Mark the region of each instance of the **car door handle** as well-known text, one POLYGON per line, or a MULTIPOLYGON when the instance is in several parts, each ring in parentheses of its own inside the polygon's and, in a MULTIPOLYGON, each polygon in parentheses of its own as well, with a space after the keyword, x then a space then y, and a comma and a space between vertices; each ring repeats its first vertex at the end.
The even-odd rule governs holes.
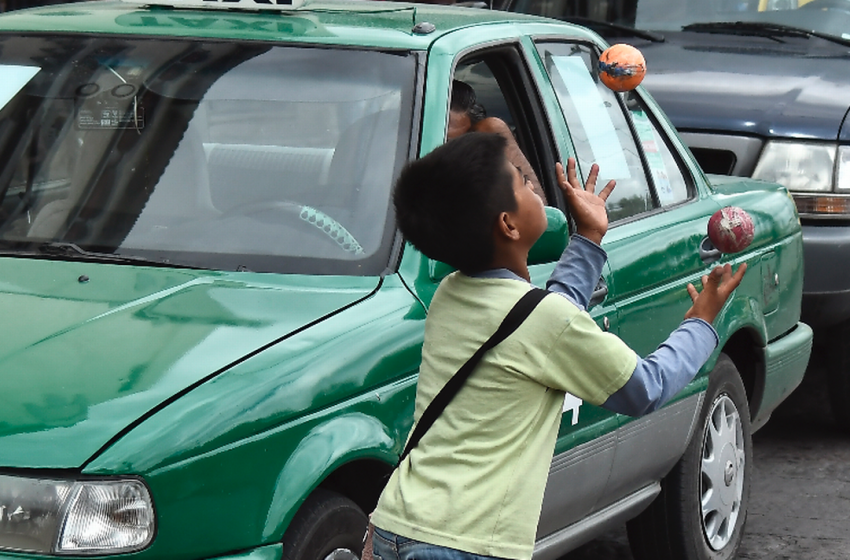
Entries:
POLYGON ((709 238, 705 236, 702 240, 699 247, 699 254, 702 261, 706 264, 711 264, 719 260, 722 256, 722 252, 714 246, 709 238))
POLYGON ((590 300, 588 304, 588 309, 600 303, 604 300, 608 293, 608 288, 607 283, 603 277, 600 277, 595 288, 591 295, 590 300))

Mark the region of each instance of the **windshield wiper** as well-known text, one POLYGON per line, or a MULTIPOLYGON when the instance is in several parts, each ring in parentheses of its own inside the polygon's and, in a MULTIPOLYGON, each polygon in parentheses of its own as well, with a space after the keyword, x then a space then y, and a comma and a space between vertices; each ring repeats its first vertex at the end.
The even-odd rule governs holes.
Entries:
POLYGON ((183 268, 197 268, 186 265, 175 264, 163 259, 156 260, 143 257, 120 255, 112 253, 106 253, 86 250, 73 243, 55 241, 42 243, 37 247, 40 254, 63 256, 98 262, 129 264, 139 264, 155 266, 167 266, 183 268))
MULTIPOLYGON (((661 34, 624 25, 607 22, 579 16, 563 16, 558 19, 590 28, 594 30, 600 29, 620 32, 622 35, 631 36, 648 40, 652 42, 665 42, 666 38, 661 34)), ((599 34, 606 35, 604 32, 599 34)))
POLYGON ((807 38, 814 37, 826 40, 844 46, 850 46, 850 40, 824 33, 780 24, 765 22, 737 21, 733 22, 715 22, 695 23, 682 27, 682 31, 733 34, 757 36, 764 36, 778 41, 777 37, 792 37, 807 38))

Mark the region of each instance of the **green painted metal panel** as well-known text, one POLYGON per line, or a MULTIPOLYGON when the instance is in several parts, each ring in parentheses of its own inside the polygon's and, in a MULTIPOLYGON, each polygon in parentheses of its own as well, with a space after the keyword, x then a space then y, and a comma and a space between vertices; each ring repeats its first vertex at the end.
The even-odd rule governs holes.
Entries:
POLYGON ((217 560, 279 560, 282 555, 282 544, 276 544, 257 548, 250 551, 223 556, 218 557, 217 560))
POLYGON ((280 540, 289 521, 309 491, 340 465, 359 459, 370 459, 392 464, 400 451, 412 421, 413 402, 424 326, 424 309, 395 277, 388 277, 374 296, 279 343, 237 365, 160 410, 113 445, 84 469, 86 474, 134 473, 145 477, 158 508, 160 526, 155 543, 141 555, 152 557, 179 553, 206 556, 280 540))
POLYGON ((420 50, 425 49, 437 38, 452 31, 484 22, 543 21, 538 18, 499 11, 459 10, 436 5, 384 4, 370 2, 338 1, 309 2, 302 8, 292 12, 242 12, 236 11, 156 8, 142 9, 129 3, 97 0, 56 6, 48 6, 4 14, 0 19, 0 32, 23 30, 35 31, 213 38, 244 40, 306 42, 334 45, 347 45, 420 50), (414 24, 425 21, 433 23, 437 29, 432 34, 420 35, 413 33, 414 24))
POLYGON ((0 465, 33 468, 77 468, 126 425, 167 399, 248 354, 371 293, 379 283, 377 278, 306 277, 247 273, 226 273, 28 259, 0 258, 0 316, 11 318, 0 325, 0 440, 0 465), (85 283, 78 280, 82 274, 89 278, 85 283))
POLYGON ((782 338, 768 345, 765 349, 765 361, 766 377, 765 390, 758 410, 764 414, 768 414, 792 392, 801 382, 811 354, 813 333, 811 328, 802 323, 798 323, 795 329, 782 338))

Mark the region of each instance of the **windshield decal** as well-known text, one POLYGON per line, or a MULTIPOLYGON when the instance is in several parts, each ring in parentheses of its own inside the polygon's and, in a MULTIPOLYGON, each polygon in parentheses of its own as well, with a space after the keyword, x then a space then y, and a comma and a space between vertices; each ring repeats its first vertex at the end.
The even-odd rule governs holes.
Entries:
POLYGON ((0 68, 0 108, 5 107, 7 103, 13 99, 32 79, 41 69, 37 67, 13 65, 2 65, 0 68))
POLYGON ((588 135, 588 140, 596 162, 605 173, 607 179, 623 179, 631 177, 628 164, 623 154, 623 150, 605 104, 582 59, 577 57, 552 56, 553 61, 571 97, 575 100, 576 105, 584 109, 578 114, 588 135))

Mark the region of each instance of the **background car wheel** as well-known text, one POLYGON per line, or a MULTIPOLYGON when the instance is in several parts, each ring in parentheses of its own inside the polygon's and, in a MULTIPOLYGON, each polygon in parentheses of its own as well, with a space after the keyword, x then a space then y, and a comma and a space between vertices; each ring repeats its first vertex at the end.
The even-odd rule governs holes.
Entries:
POLYGON ((831 328, 827 336, 826 357, 831 410, 834 418, 839 427, 844 430, 850 432, 850 348, 847 344, 847 336, 850 336, 850 321, 846 321, 831 328))
POLYGON ((662 491, 648 509, 627 524, 630 547, 636 560, 726 560, 734 558, 739 547, 746 518, 752 465, 752 449, 749 408, 742 381, 732 361, 722 353, 710 378, 698 425, 684 455, 662 483, 662 491))
POLYGON ((283 560, 359 560, 362 549, 362 541, 368 521, 367 516, 354 502, 338 493, 319 488, 310 495, 296 514, 285 535, 283 545, 283 560))

